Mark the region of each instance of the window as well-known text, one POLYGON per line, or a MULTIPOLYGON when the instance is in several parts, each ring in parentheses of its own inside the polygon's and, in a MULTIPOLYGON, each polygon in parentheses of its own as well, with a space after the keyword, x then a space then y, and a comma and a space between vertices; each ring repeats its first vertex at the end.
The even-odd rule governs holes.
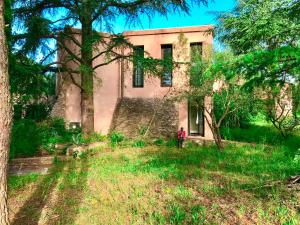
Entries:
POLYGON ((198 86, 202 81, 201 77, 202 71, 202 66, 203 68, 202 61, 202 43, 191 43, 190 46, 190 60, 191 64, 190 73, 190 85, 193 86, 193 85, 198 86))
POLYGON ((133 52, 134 57, 133 64, 133 87, 143 87, 144 85, 144 71, 142 65, 141 59, 144 58, 144 46, 135 46, 133 52))
POLYGON ((202 56, 202 43, 191 43, 190 45, 190 49, 191 63, 194 63, 201 60, 202 56))
POLYGON ((192 102, 189 102, 188 105, 188 115, 189 121, 188 125, 189 131, 189 135, 194 136, 204 136, 204 121, 205 123, 204 114, 204 109, 198 104, 192 104, 192 102))
POLYGON ((165 60, 162 77, 161 78, 161 86, 164 87, 171 87, 172 85, 172 66, 173 68, 172 61, 172 45, 162 45, 161 47, 162 55, 162 59, 164 59, 165 60))

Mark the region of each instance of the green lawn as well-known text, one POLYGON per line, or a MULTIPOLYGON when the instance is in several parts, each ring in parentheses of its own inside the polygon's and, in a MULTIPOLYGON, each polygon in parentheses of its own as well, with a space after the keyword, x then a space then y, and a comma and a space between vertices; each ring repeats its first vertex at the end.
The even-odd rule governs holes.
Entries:
POLYGON ((82 159, 58 163, 50 175, 46 176, 40 176, 32 175, 21 178, 11 177, 9 181, 10 192, 9 200, 13 225, 40 224, 59 224, 63 225, 74 224, 84 225, 115 224, 295 224, 300 221, 299 210, 299 193, 287 189, 286 185, 282 182, 292 175, 299 174, 300 170, 300 163, 294 160, 294 156, 287 154, 287 149, 259 145, 254 147, 243 147, 229 146, 221 152, 212 147, 191 147, 181 150, 165 147, 126 148, 117 148, 110 152, 102 150, 95 151, 92 155, 82 159))

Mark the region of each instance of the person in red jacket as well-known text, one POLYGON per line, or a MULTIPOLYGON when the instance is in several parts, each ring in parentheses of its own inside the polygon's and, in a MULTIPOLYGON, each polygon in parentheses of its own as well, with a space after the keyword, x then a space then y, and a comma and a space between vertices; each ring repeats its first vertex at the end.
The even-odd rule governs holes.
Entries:
POLYGON ((181 127, 181 128, 178 132, 178 137, 177 135, 178 141, 178 146, 176 147, 181 148, 183 147, 183 143, 186 137, 186 132, 185 132, 183 127, 181 127))

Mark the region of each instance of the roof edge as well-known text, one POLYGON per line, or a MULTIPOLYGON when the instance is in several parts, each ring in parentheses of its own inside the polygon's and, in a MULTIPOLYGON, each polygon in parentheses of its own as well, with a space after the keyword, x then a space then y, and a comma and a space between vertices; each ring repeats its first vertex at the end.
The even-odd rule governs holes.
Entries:
POLYGON ((127 31, 122 33, 126 36, 134 36, 151 35, 164 34, 181 33, 200 32, 208 32, 208 31, 213 29, 215 27, 212 25, 203 25, 199 26, 187 26, 181 27, 165 28, 151 29, 141 30, 127 31))

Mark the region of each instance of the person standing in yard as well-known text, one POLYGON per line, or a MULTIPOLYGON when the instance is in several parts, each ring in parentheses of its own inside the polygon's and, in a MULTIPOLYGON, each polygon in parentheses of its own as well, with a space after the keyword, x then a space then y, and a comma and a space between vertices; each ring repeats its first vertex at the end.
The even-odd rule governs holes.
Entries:
POLYGON ((183 127, 181 127, 181 128, 178 132, 178 137, 177 135, 178 139, 178 148, 182 148, 183 146, 184 141, 186 137, 186 132, 185 132, 183 127))

